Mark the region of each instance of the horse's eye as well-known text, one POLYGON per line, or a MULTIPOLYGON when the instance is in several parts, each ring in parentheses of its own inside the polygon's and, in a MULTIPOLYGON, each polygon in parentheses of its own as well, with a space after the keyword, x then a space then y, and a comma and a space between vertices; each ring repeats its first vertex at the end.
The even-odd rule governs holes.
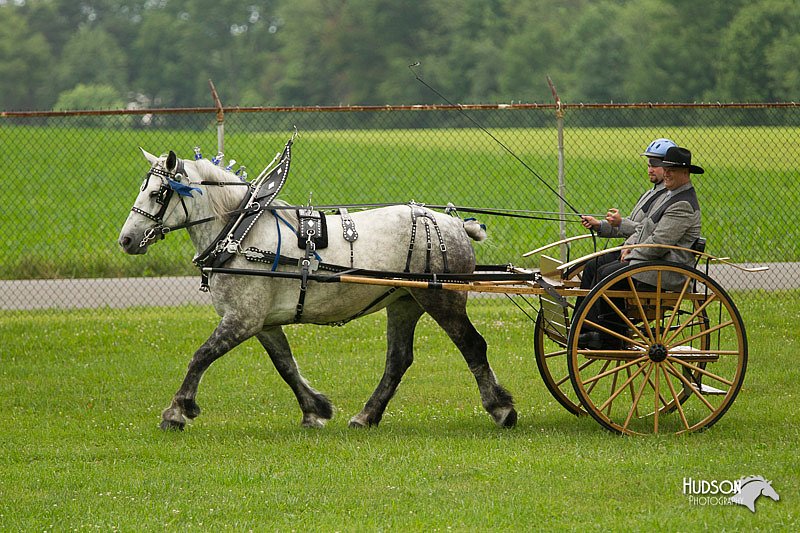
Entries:
POLYGON ((156 191, 151 191, 150 196, 151 198, 155 198, 155 201, 159 204, 163 205, 167 202, 170 190, 166 187, 162 187, 156 191))

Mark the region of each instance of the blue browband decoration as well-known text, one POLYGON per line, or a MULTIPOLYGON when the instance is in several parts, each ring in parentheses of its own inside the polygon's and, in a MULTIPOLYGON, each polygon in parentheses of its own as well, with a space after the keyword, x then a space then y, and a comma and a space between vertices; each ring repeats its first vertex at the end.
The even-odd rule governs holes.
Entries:
POLYGON ((167 181, 170 188, 176 192, 181 196, 192 197, 192 191, 198 191, 202 195, 202 190, 199 188, 186 185, 168 178, 167 177, 167 181))

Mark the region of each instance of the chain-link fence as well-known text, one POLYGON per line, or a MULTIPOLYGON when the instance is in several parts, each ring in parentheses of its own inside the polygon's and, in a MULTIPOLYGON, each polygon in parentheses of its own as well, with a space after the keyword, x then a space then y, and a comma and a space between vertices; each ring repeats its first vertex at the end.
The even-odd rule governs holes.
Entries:
MULTIPOLYGON (((256 175, 279 152, 296 127, 300 133, 295 142, 291 174, 280 198, 296 204, 420 203, 534 212, 526 219, 480 214, 489 229, 490 240, 475 246, 479 262, 529 265, 521 254, 551 241, 585 232, 571 208, 567 206, 563 231, 559 223, 559 151, 557 115, 563 111, 563 197, 578 211, 602 216, 610 206, 626 214, 649 184, 642 151, 652 139, 665 136, 692 150, 694 161, 707 171, 693 178, 700 200, 708 252, 738 263, 770 265, 769 272, 745 275, 730 267, 714 266, 711 274, 728 288, 763 291, 796 287, 800 261, 794 210, 800 203, 800 189, 797 185, 800 135, 800 110, 793 104, 735 105, 549 105, 224 109, 224 164, 256 175)), ((206 159, 216 155, 219 131, 215 109, 77 113, 3 113, 0 117, 0 152, 3 158, 3 183, 0 189, 0 310, 206 302, 191 260, 195 252, 184 231, 154 245, 145 257, 124 255, 115 241, 149 166, 137 147, 159 154, 173 149, 182 158, 192 159, 197 145, 206 159)), ((573 258, 613 243, 582 240, 568 251, 573 258)))

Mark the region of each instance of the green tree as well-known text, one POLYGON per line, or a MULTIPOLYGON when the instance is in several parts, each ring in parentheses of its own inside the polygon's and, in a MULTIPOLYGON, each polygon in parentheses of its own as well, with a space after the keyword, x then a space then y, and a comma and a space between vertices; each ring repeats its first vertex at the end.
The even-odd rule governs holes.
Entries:
MULTIPOLYGON (((501 59, 503 46, 508 33, 507 17, 504 0, 467 1, 457 0, 442 0, 435 3, 432 17, 436 22, 427 32, 426 44, 413 59, 421 61, 420 69, 428 79, 455 101, 464 103, 492 101, 497 99, 499 94, 499 80, 502 64, 501 59)), ((419 86, 416 101, 422 103, 428 102, 441 103, 440 98, 419 86)))
POLYGON ((50 104, 56 97, 50 80, 52 69, 53 59, 49 45, 42 34, 30 31, 26 18, 12 7, 0 7, 0 16, 4 22, 0 26, 0 108, 7 110, 28 110, 35 109, 45 103, 50 104))
POLYGON ((170 106, 193 100, 193 96, 196 90, 197 74, 197 65, 187 55, 193 49, 189 22, 174 13, 159 8, 144 13, 139 34, 133 45, 134 54, 137 59, 134 64, 134 90, 145 95, 156 105, 170 106))
POLYGON ((60 58, 57 70, 58 86, 63 90, 74 87, 79 84, 104 85, 113 87, 118 91, 124 91, 128 86, 126 57, 114 39, 104 29, 98 28, 81 27, 67 42, 60 58))
MULTIPOLYGON (((790 61, 785 48, 787 42, 797 42, 797 37, 800 33, 800 5, 794 0, 760 0, 742 8, 722 35, 716 66, 720 99, 728 99, 738 101, 765 101, 774 100, 787 93, 786 81, 790 83, 793 75, 791 66, 784 65, 790 61), (770 52, 779 52, 779 57, 771 57, 770 52)), ((797 49, 792 54, 796 63, 797 49)))
POLYGON ((565 87, 564 99, 571 102, 606 102, 626 100, 624 84, 625 80, 624 74, 628 69, 629 60, 624 39, 615 24, 606 24, 610 20, 618 20, 623 9, 617 3, 603 2, 597 4, 589 5, 581 14, 573 27, 570 41, 581 44, 572 50, 573 55, 570 84, 565 87))
MULTIPOLYGON (((108 85, 89 85, 79 84, 73 88, 60 94, 53 109, 58 111, 89 110, 103 109, 114 110, 125 108, 125 103, 116 88, 108 85)), ((74 120, 75 125, 88 127, 113 125, 120 126, 130 126, 133 122, 132 117, 126 117, 121 122, 119 117, 93 116, 82 116, 74 120)))
POLYGON ((72 89, 61 93, 53 109, 58 111, 71 110, 117 109, 124 107, 124 103, 117 89, 110 85, 84 84, 78 84, 72 89))
POLYGON ((525 100, 543 102, 552 102, 552 97, 545 77, 550 76, 561 89, 565 89, 565 84, 561 82, 570 78, 571 67, 569 50, 578 44, 570 42, 568 29, 575 18, 579 16, 587 4, 587 0, 567 0, 556 3, 546 0, 529 0, 520 2, 508 1, 505 10, 509 19, 509 35, 503 46, 503 53, 499 59, 502 63, 499 74, 499 97, 504 100, 525 100))
POLYGON ((800 62, 798 62, 798 50, 800 50, 800 33, 792 35, 786 35, 780 39, 776 39, 769 47, 767 51, 768 74, 773 92, 774 97, 779 100, 790 101, 797 101, 800 96, 800 62))

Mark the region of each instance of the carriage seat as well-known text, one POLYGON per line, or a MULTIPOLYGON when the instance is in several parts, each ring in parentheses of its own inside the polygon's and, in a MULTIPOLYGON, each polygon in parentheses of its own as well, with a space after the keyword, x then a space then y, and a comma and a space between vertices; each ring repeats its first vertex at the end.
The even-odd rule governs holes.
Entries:
MULTIPOLYGON (((702 253, 705 252, 707 240, 706 238, 701 236, 697 238, 690 248, 694 251, 702 253)), ((696 255, 695 260, 694 266, 696 268, 702 256, 696 255)))

